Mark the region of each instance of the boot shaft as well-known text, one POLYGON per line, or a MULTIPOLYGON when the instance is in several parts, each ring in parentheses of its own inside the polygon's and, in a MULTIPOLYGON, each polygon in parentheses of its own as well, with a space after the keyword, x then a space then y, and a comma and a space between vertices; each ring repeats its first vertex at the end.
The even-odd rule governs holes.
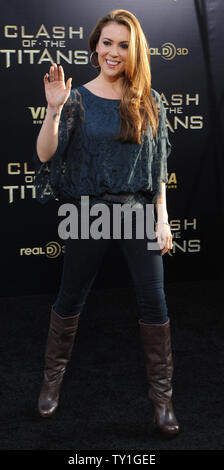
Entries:
POLYGON ((147 324, 139 322, 141 336, 146 359, 146 366, 148 381, 150 386, 149 393, 149 397, 159 402, 163 402, 170 399, 172 395, 172 385, 173 367, 170 332, 170 320, 164 324, 159 325, 147 324))

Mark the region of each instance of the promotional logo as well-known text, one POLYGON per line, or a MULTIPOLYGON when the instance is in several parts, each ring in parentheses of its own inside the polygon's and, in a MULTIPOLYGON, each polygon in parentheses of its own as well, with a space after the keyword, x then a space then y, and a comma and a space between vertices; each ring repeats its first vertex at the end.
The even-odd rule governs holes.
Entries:
POLYGON ((74 50, 74 38, 81 40, 83 39, 83 26, 74 27, 74 26, 61 26, 56 25, 51 28, 46 27, 43 23, 35 31, 26 25, 5 25, 3 28, 3 39, 2 43, 6 45, 0 51, 0 65, 9 68, 16 65, 26 64, 33 65, 40 65, 47 62, 52 65, 55 61, 58 65, 64 63, 81 65, 85 65, 89 63, 89 51, 78 48, 74 50))
POLYGON ((7 165, 7 172, 9 176, 13 179, 14 184, 6 185, 3 186, 3 190, 7 192, 8 196, 8 203, 12 203, 16 200, 21 199, 25 199, 30 198, 34 199, 36 196, 36 191, 35 187, 33 183, 34 177, 34 171, 30 170, 27 162, 21 163, 23 162, 9 162, 7 165))
POLYGON ((189 130, 193 130, 197 131, 203 129, 203 117, 198 111, 200 104, 200 97, 199 93, 192 94, 190 93, 183 94, 181 93, 175 93, 171 94, 170 98, 163 93, 161 93, 161 98, 165 108, 166 109, 167 125, 169 129, 173 134, 177 129, 189 130))
POLYGON ((46 108, 45 106, 39 107, 41 106, 36 107, 30 106, 28 108, 31 114, 33 122, 33 124, 38 124, 42 125, 43 121, 45 117, 46 112, 46 108))
POLYGON ((177 178, 176 173, 173 172, 173 173, 168 174, 168 181, 166 185, 167 189, 177 189, 177 178))
POLYGON ((174 219, 170 220, 170 226, 172 234, 173 240, 173 246, 172 251, 168 251, 168 255, 172 256, 176 254, 188 254, 199 253, 201 250, 201 241, 199 237, 197 237, 197 231, 198 221, 196 217, 189 219, 184 218, 180 219, 174 219))
POLYGON ((20 256, 29 256, 33 255, 35 256, 40 255, 44 255, 48 258, 54 259, 59 257, 61 255, 60 254, 64 253, 64 246, 60 245, 59 243, 55 241, 50 241, 52 242, 48 242, 45 246, 41 247, 35 247, 29 248, 31 247, 24 248, 20 248, 20 256))
POLYGON ((162 59, 167 60, 172 60, 177 56, 185 56, 189 54, 189 49, 184 47, 177 47, 172 43, 168 42, 163 44, 160 48, 154 48, 150 47, 149 49, 150 55, 155 55, 160 56, 162 59))

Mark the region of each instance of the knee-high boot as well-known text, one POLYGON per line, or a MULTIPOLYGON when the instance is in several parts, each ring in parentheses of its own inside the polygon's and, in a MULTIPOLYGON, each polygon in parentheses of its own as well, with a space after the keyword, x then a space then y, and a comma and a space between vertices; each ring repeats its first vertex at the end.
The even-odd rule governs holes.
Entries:
POLYGON ((152 402, 154 410, 154 422, 159 429, 164 433, 169 434, 177 434, 179 431, 179 426, 174 413, 171 399, 172 393, 172 383, 173 367, 170 332, 170 320, 164 324, 147 324, 139 321, 141 336, 143 342, 143 346, 146 358, 146 367, 149 386, 148 396, 152 402))
POLYGON ((50 323, 45 354, 45 361, 44 378, 38 402, 38 408, 39 412, 42 417, 52 417, 58 406, 59 395, 64 373, 65 373, 66 367, 71 355, 75 337, 76 335, 80 313, 72 317, 64 318, 60 317, 54 310, 52 306, 51 312, 50 323))

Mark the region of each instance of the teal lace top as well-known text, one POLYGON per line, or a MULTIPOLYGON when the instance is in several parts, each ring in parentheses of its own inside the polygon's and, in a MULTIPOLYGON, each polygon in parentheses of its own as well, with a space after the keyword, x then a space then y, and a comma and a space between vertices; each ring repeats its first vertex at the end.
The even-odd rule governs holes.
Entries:
POLYGON ((82 195, 88 195, 90 199, 90 205, 99 202, 127 202, 132 205, 138 202, 154 203, 161 191, 161 181, 168 182, 167 159, 171 151, 166 122, 166 110, 158 92, 151 88, 151 92, 159 111, 159 126, 157 135, 153 138, 151 125, 143 135, 141 144, 111 140, 118 134, 120 122, 119 108, 120 100, 98 97, 81 84, 72 90, 68 99, 63 108, 59 125, 59 135, 57 151, 47 163, 41 163, 35 150, 33 157, 35 176, 36 197, 40 202, 44 203, 53 198, 63 202, 70 201, 79 203, 82 195))

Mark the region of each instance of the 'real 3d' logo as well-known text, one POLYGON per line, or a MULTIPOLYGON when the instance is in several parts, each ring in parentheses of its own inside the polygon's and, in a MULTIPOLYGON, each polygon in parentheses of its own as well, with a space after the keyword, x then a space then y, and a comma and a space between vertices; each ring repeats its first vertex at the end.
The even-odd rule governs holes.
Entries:
POLYGON ((166 60, 171 60, 175 58, 177 56, 185 56, 189 54, 189 50, 188 48, 180 47, 176 47, 173 43, 167 42, 162 45, 160 49, 158 48, 149 48, 150 54, 151 55, 157 55, 166 60))

